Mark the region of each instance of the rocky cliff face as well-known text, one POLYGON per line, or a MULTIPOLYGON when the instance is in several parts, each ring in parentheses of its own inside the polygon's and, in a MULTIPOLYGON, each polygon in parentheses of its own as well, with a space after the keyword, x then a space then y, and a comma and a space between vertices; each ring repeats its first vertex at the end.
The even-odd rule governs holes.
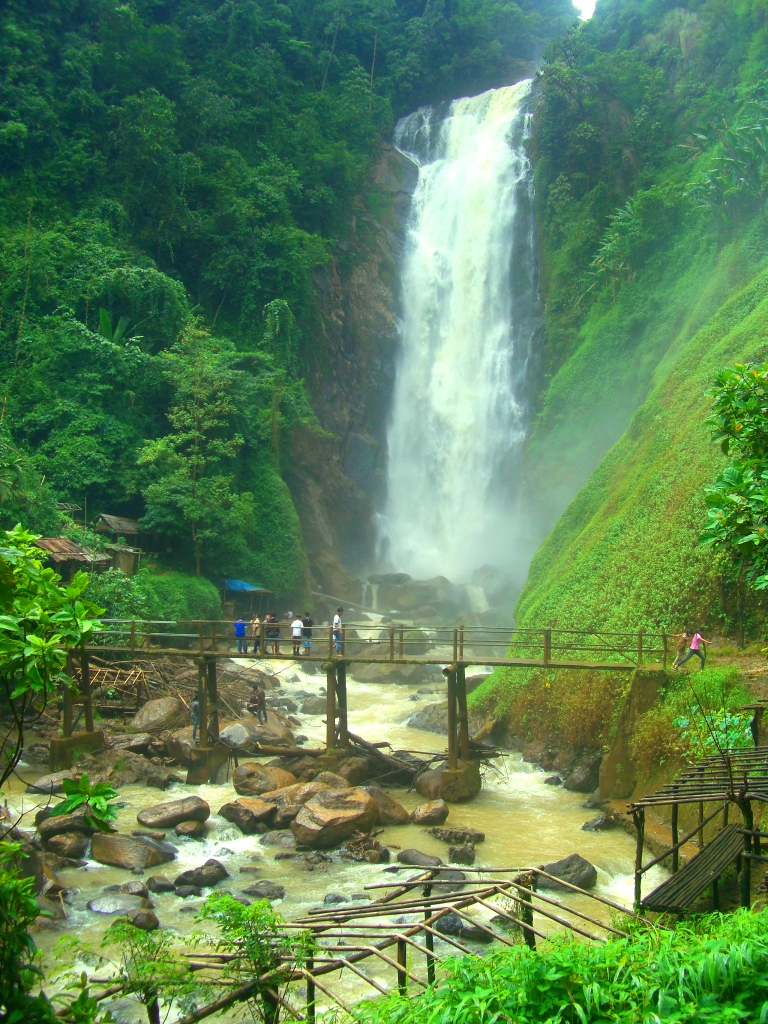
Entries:
POLYGON ((417 181, 417 168, 389 144, 382 144, 367 193, 357 200, 353 214, 330 262, 314 276, 317 293, 317 335, 311 341, 307 372, 307 384, 322 430, 300 429, 293 435, 290 468, 286 474, 300 517, 315 590, 349 601, 361 601, 361 585, 354 574, 366 569, 375 545, 374 506, 385 490, 386 422, 394 380, 397 345, 397 273, 411 197, 417 181))

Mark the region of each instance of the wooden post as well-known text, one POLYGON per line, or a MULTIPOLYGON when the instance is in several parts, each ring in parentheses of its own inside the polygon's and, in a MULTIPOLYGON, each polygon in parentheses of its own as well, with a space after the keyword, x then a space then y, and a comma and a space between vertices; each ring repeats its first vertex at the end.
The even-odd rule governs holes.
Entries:
POLYGON ((336 684, 336 671, 337 667, 335 663, 329 663, 326 667, 326 687, 327 691, 326 712, 326 746, 329 751, 335 749, 335 728, 336 706, 335 702, 336 684))
MULTIPOLYGON (((435 968, 434 945, 434 935, 429 931, 425 931, 425 937, 427 968, 427 974, 428 982, 431 986, 435 981, 435 968)), ((425 920, 428 920, 432 913, 431 909, 425 909, 424 914, 425 920)))
POLYGON ((458 664, 456 672, 456 687, 458 711, 459 735, 459 747, 461 759, 468 763, 470 759, 470 746, 465 669, 464 664, 458 664))
POLYGON ((334 654, 334 645, 333 628, 332 624, 329 628, 328 656, 329 658, 333 658, 334 654))
POLYGON ((404 628, 401 624, 398 631, 399 635, 399 656, 401 660, 404 656, 404 628))
POLYGON ((337 662, 336 671, 337 685, 336 683, 339 713, 339 746, 347 749, 349 745, 348 730, 347 692, 346 685, 346 664, 344 660, 337 662))
POLYGON ((200 655, 204 654, 204 642, 203 625, 202 621, 198 621, 198 646, 200 655))
POLYGON ((551 661, 551 628, 544 629, 543 646, 543 661, 545 666, 549 665, 551 661))
POLYGON ((453 654, 452 661, 455 666, 458 662, 458 630, 454 628, 452 638, 453 654))
POLYGON ((398 939, 397 944, 397 961, 399 966, 397 971, 398 981, 397 981, 399 993, 404 997, 407 993, 407 975, 406 971, 407 963, 407 945, 404 939, 398 939))
POLYGON ((523 891, 517 890, 517 898, 520 902, 518 911, 520 922, 530 927, 522 929, 525 943, 532 950, 536 950, 536 936, 531 929, 533 924, 533 911, 532 896, 524 890, 534 890, 536 882, 535 875, 531 872, 525 872, 514 877, 513 881, 522 887, 523 891))
POLYGON ((81 649, 81 682, 80 689, 83 696, 86 732, 94 732, 93 703, 90 681, 90 668, 88 655, 83 646, 81 649))
MULTIPOLYGON (((751 904, 751 860, 749 856, 742 856, 741 861, 741 870, 739 877, 740 898, 742 907, 749 908, 751 904)), ((751 833, 754 827, 753 813, 750 801, 742 800, 741 805, 745 831, 744 840, 744 853, 749 853, 752 848, 752 837, 751 833)))
POLYGON ((132 619, 130 625, 130 638, 129 643, 131 654, 134 655, 136 648, 136 632, 135 627, 136 625, 135 620, 132 619))
POLYGON ((145 621, 144 625, 145 627, 144 644, 144 648, 148 651, 151 647, 151 624, 145 621))
POLYGON ((637 647, 637 658, 638 668, 642 667, 643 661, 643 632, 642 630, 638 632, 637 647))
POLYGON ((663 648, 663 668, 665 672, 667 668, 668 650, 668 638, 665 630, 662 632, 663 648))
POLYGON ((633 810, 633 816, 636 828, 637 837, 636 844, 635 870, 634 887, 634 903, 636 912, 639 912, 641 901, 643 846, 644 847, 645 812, 643 807, 633 810))
MULTIPOLYGON (((673 803, 671 810, 671 835, 673 848, 678 844, 678 818, 679 804, 673 803)), ((673 849, 671 857, 671 870, 673 874, 677 872, 679 868, 679 849, 673 849)))
POLYGON ((463 625, 459 627, 459 659, 462 663, 464 660, 464 629, 463 625))
POLYGON ((699 850, 702 850, 704 846, 704 830, 703 826, 704 818, 704 805, 703 801, 699 801, 698 806, 698 824, 699 828, 698 837, 698 844, 699 850))
POLYGON ((208 739, 209 742, 218 740, 219 732, 219 717, 217 683, 217 658, 208 656, 206 659, 206 674, 207 694, 209 710, 208 739))
POLYGON ((207 747, 208 743, 208 704, 206 680, 206 667, 204 659, 200 659, 198 664, 199 706, 199 716, 198 743, 200 747, 207 747))
POLYGON ((316 999, 315 984, 313 974, 314 966, 314 962, 313 958, 308 958, 306 962, 307 980, 306 1013, 306 1019, 310 1024, 314 1024, 316 1017, 316 999))
MULTIPOLYGON (((68 684, 65 684, 63 691, 63 705, 62 728, 62 734, 64 738, 69 738, 72 734, 73 711, 72 698, 72 693, 68 684)), ((74 678, 74 668, 72 651, 67 654, 67 672, 71 679, 74 678)))
POLYGON ((214 654, 217 650, 217 621, 212 621, 211 626, 211 649, 214 654))
POLYGON ((451 666, 447 671, 448 717, 448 770, 456 770, 458 766, 457 749, 457 718, 456 695, 456 666, 451 666))
POLYGON ((389 626, 389 655, 390 661, 395 661, 395 630, 394 626, 389 626))

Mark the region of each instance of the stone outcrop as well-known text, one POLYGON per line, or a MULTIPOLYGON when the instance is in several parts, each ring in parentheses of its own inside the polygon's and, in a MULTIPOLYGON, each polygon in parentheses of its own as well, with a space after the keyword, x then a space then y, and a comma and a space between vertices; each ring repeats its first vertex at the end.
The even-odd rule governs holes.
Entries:
POLYGON ((468 842, 458 845, 449 847, 449 861, 452 863, 458 863, 466 865, 470 865, 474 863, 475 857, 474 843, 468 842))
POLYGON ((205 823, 197 820, 187 820, 176 825, 174 830, 176 835, 181 838, 187 838, 199 841, 203 841, 207 833, 207 831, 205 823))
POLYGON ((441 799, 437 799, 424 804, 419 804, 411 813, 410 818, 413 823, 417 825, 442 825, 448 817, 449 811, 447 804, 441 799))
POLYGON ((434 827, 427 829, 429 834, 442 841, 451 844, 457 844, 468 843, 477 844, 485 841, 485 833, 479 831, 467 826, 453 826, 451 827, 434 827))
POLYGON ((188 712, 180 699, 173 696, 165 696, 147 701, 139 710, 131 721, 131 727, 134 733, 158 733, 172 728, 188 712))
POLYGON ((243 890, 244 893, 257 899, 265 899, 270 901, 283 899, 286 894, 286 890, 284 886, 267 880, 262 880, 249 886, 243 890))
POLYGON ((210 817, 210 808, 207 802, 197 796, 188 796, 180 799, 159 804, 144 809, 137 814, 137 821, 142 825, 149 828, 171 828, 184 821, 193 821, 204 822, 210 817))
POLYGON ((235 801, 227 803, 220 808, 219 813, 222 817, 234 824, 246 835, 257 834, 266 830, 266 823, 274 818, 277 807, 276 803, 266 801, 259 797, 241 797, 235 801))
POLYGON ((325 697, 321 696, 312 696, 304 700, 301 709, 301 713, 307 715, 321 715, 326 713, 327 705, 327 701, 325 697))
POLYGON ((348 786, 356 786, 363 782, 368 776, 369 772, 369 763, 365 758, 356 756, 347 758, 341 762, 338 768, 338 774, 345 780, 348 786))
MULTIPOLYGON (((592 889, 597 882, 597 872, 595 867, 584 858, 577 854, 572 854, 556 862, 543 865, 543 870, 557 878, 583 889, 592 889)), ((560 886, 556 881, 538 875, 538 888, 560 891, 568 891, 567 886, 560 886)))
POLYGON ((88 808, 83 805, 70 814, 60 815, 51 815, 46 812, 37 821, 38 832, 44 844, 56 835, 67 833, 81 833, 85 835, 92 835, 96 829, 88 815, 88 808))
POLYGON ((78 832, 66 832, 57 834, 49 838, 46 844, 46 849, 62 857, 70 859, 80 859, 85 855, 89 842, 88 836, 78 832))
MULTIPOLYGON (((296 741, 287 716, 283 712, 276 710, 269 710, 267 723, 262 724, 254 717, 224 723, 220 728, 219 739, 231 748, 253 756, 259 755, 259 743, 282 746, 293 746, 296 741)), ((168 737, 167 743, 168 755, 176 759, 187 767, 191 766, 194 756, 192 752, 198 744, 192 742, 192 730, 191 726, 177 730, 168 737)))
POLYGON ((137 868, 143 870, 175 859, 177 850, 171 844, 143 837, 134 837, 121 834, 112 834, 96 833, 91 840, 91 857, 101 863, 132 870, 137 868))
POLYGON ((587 753, 581 756, 563 783, 565 789, 581 793, 592 793, 599 784, 602 755, 599 751, 595 753, 587 753))
POLYGON ((327 789, 318 793, 305 803, 291 824, 291 829, 298 843, 315 848, 331 848, 339 845, 358 831, 370 831, 379 816, 376 804, 369 794, 360 788, 334 790, 327 789))
POLYGON ((410 816, 403 806, 378 786, 373 785, 363 787, 377 805, 378 811, 378 824, 386 825, 404 824, 410 822, 410 816))
POLYGON ((233 773, 232 780, 235 791, 242 796, 258 796, 266 792, 277 790, 296 784, 298 780, 291 772, 278 767, 260 764, 256 762, 245 762, 237 767, 233 773))

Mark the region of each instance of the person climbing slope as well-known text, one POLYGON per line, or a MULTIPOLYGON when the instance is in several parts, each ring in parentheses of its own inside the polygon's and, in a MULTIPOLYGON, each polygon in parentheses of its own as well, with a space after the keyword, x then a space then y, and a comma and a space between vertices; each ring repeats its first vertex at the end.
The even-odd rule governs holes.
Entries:
POLYGON ((673 664, 673 669, 676 669, 680 663, 683 657, 690 638, 690 633, 687 629, 679 634, 670 634, 670 637, 677 640, 676 649, 676 655, 673 664))
POLYGON ((706 661, 706 651, 701 646, 701 644, 710 644, 711 642, 704 639, 700 633, 696 631, 691 638, 688 653, 679 662, 677 666, 678 668, 693 657, 695 655, 701 660, 701 668, 704 669, 706 661))

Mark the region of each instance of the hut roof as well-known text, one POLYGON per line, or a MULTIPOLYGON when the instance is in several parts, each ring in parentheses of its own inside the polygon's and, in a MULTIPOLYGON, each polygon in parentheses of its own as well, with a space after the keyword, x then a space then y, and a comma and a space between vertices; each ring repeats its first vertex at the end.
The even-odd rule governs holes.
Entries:
POLYGON ((114 531, 115 533, 123 535, 138 535, 141 531, 138 521, 134 519, 108 514, 100 514, 97 518, 95 524, 95 529, 100 532, 114 531))
POLYGON ((111 560, 109 555, 92 551, 77 544, 68 538, 39 538, 35 541, 35 545, 48 553, 50 559, 55 562, 75 561, 88 564, 99 563, 106 563, 111 560))

